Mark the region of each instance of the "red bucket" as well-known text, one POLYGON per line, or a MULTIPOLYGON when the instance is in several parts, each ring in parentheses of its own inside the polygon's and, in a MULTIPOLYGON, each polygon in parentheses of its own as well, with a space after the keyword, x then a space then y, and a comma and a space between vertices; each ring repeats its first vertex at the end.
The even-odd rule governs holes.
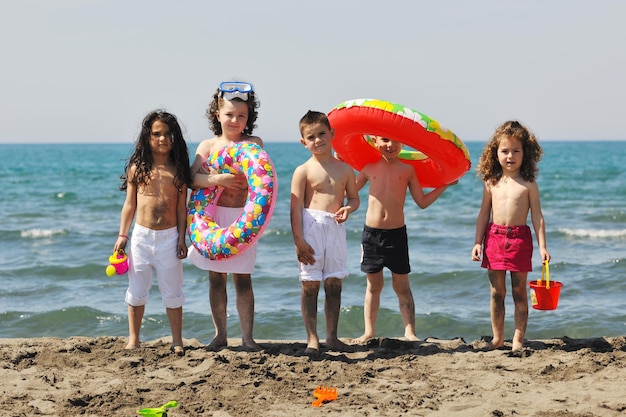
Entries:
POLYGON ((540 280, 529 282, 531 303, 533 308, 539 310, 555 310, 557 307, 561 289, 563 285, 561 282, 554 281, 550 281, 549 272, 549 266, 547 261, 545 261, 542 268, 542 279, 540 280))

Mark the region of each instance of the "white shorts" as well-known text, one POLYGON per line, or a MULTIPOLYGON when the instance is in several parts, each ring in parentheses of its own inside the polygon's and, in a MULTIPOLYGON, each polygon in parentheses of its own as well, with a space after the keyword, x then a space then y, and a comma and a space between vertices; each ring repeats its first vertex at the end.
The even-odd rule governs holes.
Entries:
POLYGON ((311 265, 306 265, 299 262, 300 272, 300 281, 322 281, 328 278, 343 278, 349 275, 346 268, 347 256, 347 248, 346 233, 344 223, 337 223, 333 213, 309 209, 303 209, 303 229, 304 239, 315 251, 314 257, 315 263, 311 265))
MULTIPOLYGON (((192 264, 201 269, 206 270, 223 273, 252 274, 254 271, 258 246, 257 241, 246 248, 243 252, 229 258, 217 260, 212 260, 204 256, 192 245, 188 251, 188 258, 192 264)), ((215 222, 222 227, 232 224, 241 215, 243 208, 236 208, 217 206, 215 212, 215 222)))
POLYGON ((164 307, 169 308, 178 308, 182 306, 185 300, 182 288, 183 284, 183 267, 182 260, 177 257, 178 233, 177 227, 164 230, 154 230, 135 224, 130 241, 128 279, 129 277, 129 286, 126 293, 125 301, 132 306, 141 306, 147 303, 149 296, 149 291, 152 285, 153 271, 156 271, 158 286, 162 296, 164 307))

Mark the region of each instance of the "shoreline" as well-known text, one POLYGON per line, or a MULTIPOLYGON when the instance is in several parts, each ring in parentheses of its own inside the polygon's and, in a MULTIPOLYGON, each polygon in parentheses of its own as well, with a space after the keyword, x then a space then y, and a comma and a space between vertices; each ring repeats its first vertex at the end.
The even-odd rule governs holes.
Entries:
POLYGON ((211 353, 196 339, 185 339, 186 356, 180 357, 170 353, 170 337, 142 342, 142 348, 125 351, 126 337, 75 337, 66 338, 51 337, 0 339, 0 407, 11 416, 106 416, 137 415, 137 409, 160 406, 174 399, 179 405, 168 410, 168 416, 316 416, 320 413, 345 416, 449 415, 562 417, 567 416, 622 416, 626 406, 622 381, 626 380, 626 336, 579 339, 565 337, 526 341, 523 358, 511 355, 510 339, 503 350, 484 351, 484 341, 426 339, 418 342, 387 338, 374 339, 351 353, 327 351, 322 343, 321 358, 312 359, 304 354, 306 342, 286 340, 256 340, 265 349, 260 352, 245 352, 237 339, 229 339, 229 347, 211 353), (317 408, 311 406, 314 388, 321 385, 337 388, 338 398, 317 408))

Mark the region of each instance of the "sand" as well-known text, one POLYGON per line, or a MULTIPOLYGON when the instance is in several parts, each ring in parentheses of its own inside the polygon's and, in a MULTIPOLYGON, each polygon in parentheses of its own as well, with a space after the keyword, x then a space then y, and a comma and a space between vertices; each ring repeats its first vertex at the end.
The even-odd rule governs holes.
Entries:
POLYGON ((124 349, 126 339, 117 337, 71 337, 65 338, 0 339, 0 416, 133 416, 141 408, 158 407, 174 399, 179 405, 169 410, 168 416, 299 416, 535 416, 539 417, 592 416, 626 416, 626 337, 579 339, 560 338, 527 342, 523 357, 512 356, 509 343, 503 350, 484 351, 482 341, 428 339, 418 342, 382 338, 373 340, 353 353, 322 352, 320 359, 311 359, 304 355, 305 344, 297 341, 259 341, 265 350, 261 352, 244 352, 234 339, 230 347, 211 353, 196 339, 187 340, 187 353, 182 358, 169 353, 169 338, 145 342, 143 348, 129 351, 124 349), (317 408, 312 407, 314 388, 319 385, 337 387, 338 398, 317 408))

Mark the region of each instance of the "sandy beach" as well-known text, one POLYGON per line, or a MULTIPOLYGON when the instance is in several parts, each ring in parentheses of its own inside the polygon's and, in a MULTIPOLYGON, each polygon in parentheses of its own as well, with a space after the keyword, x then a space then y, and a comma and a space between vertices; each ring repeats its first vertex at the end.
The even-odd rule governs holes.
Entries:
POLYGON ((143 348, 129 351, 124 349, 126 339, 121 337, 67 338, 0 339, 0 406, 3 416, 134 416, 140 408, 159 407, 171 400, 179 402, 177 407, 169 409, 168 416, 317 416, 321 415, 362 416, 522 416, 555 417, 624 416, 626 412, 626 337, 579 339, 560 338, 527 342, 523 357, 513 356, 508 343, 503 350, 483 351, 485 341, 443 340, 428 339, 418 342, 382 338, 373 340, 353 353, 323 352, 319 360, 304 356, 305 343, 297 341, 259 341, 265 350, 261 352, 245 352, 231 339, 230 346, 217 352, 209 352, 195 339, 186 340, 188 350, 183 358, 170 354, 168 338, 145 342, 143 348), (338 398, 317 408, 312 406, 314 389, 319 385, 337 388, 338 398))

